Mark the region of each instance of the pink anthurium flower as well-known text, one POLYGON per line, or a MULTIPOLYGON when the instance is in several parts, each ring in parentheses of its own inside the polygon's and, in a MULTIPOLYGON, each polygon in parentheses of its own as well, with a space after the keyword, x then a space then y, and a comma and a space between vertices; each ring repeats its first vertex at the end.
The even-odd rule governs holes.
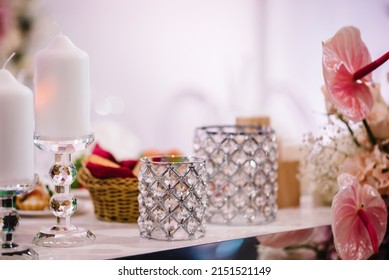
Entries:
POLYGON ((365 83, 371 80, 371 73, 356 82, 353 78, 353 74, 360 69, 371 62, 371 57, 367 48, 361 38, 359 30, 354 27, 344 27, 337 32, 332 38, 323 43, 323 53, 322 64, 325 83, 330 97, 337 109, 347 118, 355 122, 363 120, 369 113, 373 105, 373 98, 369 88, 365 83))
POLYGON ((367 259, 376 252, 384 237, 387 225, 387 208, 385 203, 378 191, 373 187, 369 185, 360 186, 357 178, 347 173, 343 173, 338 178, 339 191, 335 196, 332 202, 332 228, 335 246, 339 256, 342 259, 367 259))
POLYGON ((372 108, 374 101, 367 83, 372 81, 370 73, 389 59, 389 52, 384 55, 375 61, 371 62, 371 56, 366 46, 361 38, 360 32, 357 28, 349 26, 341 29, 331 38, 323 43, 323 51, 322 64, 324 80, 330 97, 337 109, 347 118, 354 122, 359 122, 366 118, 372 108))

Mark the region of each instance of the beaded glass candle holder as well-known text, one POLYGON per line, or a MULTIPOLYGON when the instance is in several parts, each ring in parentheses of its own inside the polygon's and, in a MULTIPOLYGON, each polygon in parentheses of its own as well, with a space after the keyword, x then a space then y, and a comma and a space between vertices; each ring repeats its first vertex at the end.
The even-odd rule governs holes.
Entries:
POLYGON ((194 143, 195 155, 207 158, 207 167, 208 185, 206 192, 208 203, 206 218, 208 222, 219 224, 242 225, 259 224, 269 222, 275 219, 277 210, 277 190, 278 150, 275 132, 268 126, 210 126, 197 128, 195 132, 194 143))
POLYGON ((138 222, 141 236, 148 238, 173 241, 174 240, 185 240, 196 239, 203 236, 206 230, 205 223, 205 215, 206 205, 205 188, 206 184, 205 159, 194 157, 157 156, 155 157, 145 157, 140 160, 139 189, 139 209, 140 215, 138 222))

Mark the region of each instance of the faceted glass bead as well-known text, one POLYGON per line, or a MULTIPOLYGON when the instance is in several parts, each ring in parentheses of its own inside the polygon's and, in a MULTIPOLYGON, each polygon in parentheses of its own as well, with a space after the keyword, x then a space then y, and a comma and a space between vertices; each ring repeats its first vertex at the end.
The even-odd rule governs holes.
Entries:
POLYGON ((70 163, 66 165, 59 163, 54 163, 51 167, 49 171, 49 174, 51 178, 55 185, 63 186, 70 185, 71 185, 76 178, 76 167, 71 163, 70 163))
POLYGON ((50 209, 53 214, 57 217, 62 217, 62 218, 73 215, 77 208, 77 201, 73 194, 69 193, 70 194, 60 193, 56 193, 51 197, 50 202, 50 209))

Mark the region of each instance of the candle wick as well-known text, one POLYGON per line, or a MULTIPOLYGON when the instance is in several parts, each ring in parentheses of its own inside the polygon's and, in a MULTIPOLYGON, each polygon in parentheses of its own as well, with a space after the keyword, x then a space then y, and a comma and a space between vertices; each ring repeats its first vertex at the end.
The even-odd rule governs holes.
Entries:
POLYGON ((3 65, 2 70, 4 70, 6 66, 11 60, 15 55, 17 53, 13 52, 8 58, 3 65))
POLYGON ((57 27, 57 31, 61 36, 62 34, 62 30, 60 25, 53 19, 51 20, 53 24, 57 27))

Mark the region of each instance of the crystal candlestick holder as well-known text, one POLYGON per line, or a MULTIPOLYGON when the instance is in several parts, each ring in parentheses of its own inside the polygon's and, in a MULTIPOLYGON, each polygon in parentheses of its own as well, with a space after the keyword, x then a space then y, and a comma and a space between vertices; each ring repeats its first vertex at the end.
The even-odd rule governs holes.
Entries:
POLYGON ((0 185, 0 226, 2 230, 0 239, 1 243, 0 254, 0 260, 9 259, 9 260, 18 259, 31 260, 38 259, 38 255, 31 247, 24 245, 19 245, 14 242, 14 236, 19 223, 19 215, 15 207, 15 198, 17 194, 27 193, 35 187, 38 181, 38 177, 36 174, 31 182, 23 184, 16 184, 0 185))
POLYGON ((78 227, 71 224, 71 217, 77 209, 77 201, 75 197, 70 191, 70 187, 76 178, 77 173, 76 168, 71 161, 71 154, 77 151, 86 149, 94 140, 93 133, 87 136, 71 139, 60 139, 60 140, 34 135, 34 144, 41 150, 53 152, 55 160, 50 169, 49 174, 55 186, 55 191, 50 200, 50 210, 57 219, 57 223, 53 227, 42 229, 36 235, 33 241, 34 244, 47 247, 75 247, 87 245, 93 242, 96 238, 94 234, 87 229, 78 227))

